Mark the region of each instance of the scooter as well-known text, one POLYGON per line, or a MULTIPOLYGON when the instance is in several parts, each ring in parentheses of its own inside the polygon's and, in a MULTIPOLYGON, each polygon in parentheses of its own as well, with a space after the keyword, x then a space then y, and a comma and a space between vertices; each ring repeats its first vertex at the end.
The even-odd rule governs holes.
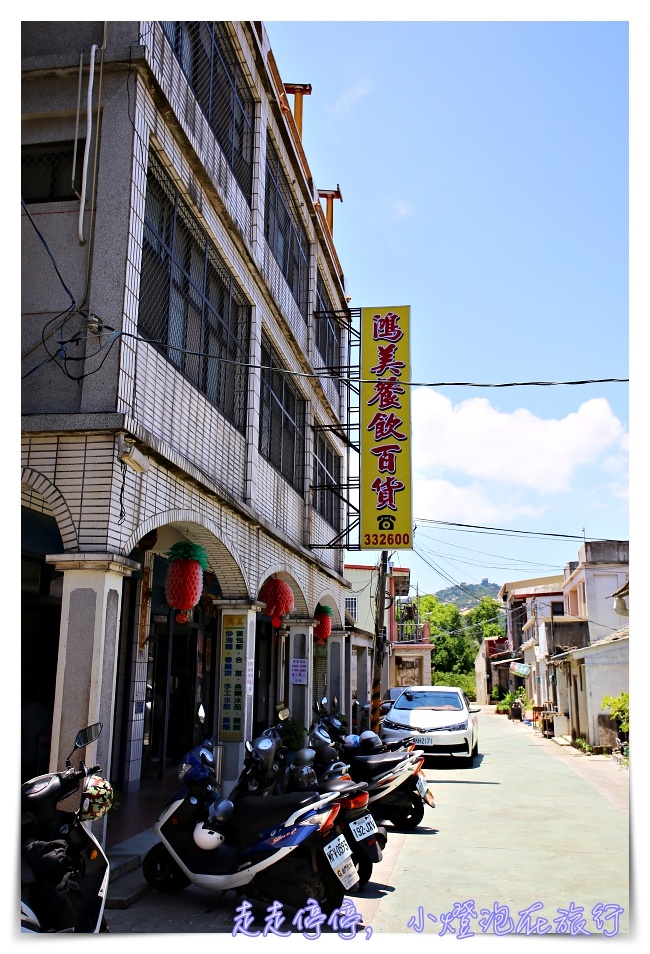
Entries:
POLYGON ((336 793, 340 809, 335 823, 348 841, 359 880, 354 890, 359 890, 371 879, 373 864, 381 860, 387 837, 385 828, 379 829, 373 817, 368 811, 368 785, 364 782, 355 782, 347 772, 347 767, 341 762, 333 749, 329 750, 334 758, 316 760, 321 754, 307 747, 294 753, 291 761, 287 757, 283 721, 291 714, 287 708, 279 712, 280 723, 263 731, 262 735, 253 741, 245 762, 245 769, 229 797, 234 803, 245 794, 264 795, 316 791, 321 794, 336 793))
POLYGON ((21 784, 21 933, 97 933, 109 931, 103 917, 109 878, 109 863, 101 845, 88 826, 89 822, 103 816, 112 806, 112 790, 110 784, 98 775, 100 766, 87 767, 82 760, 78 769, 71 766, 71 758, 78 749, 85 748, 99 737, 103 724, 96 723, 78 732, 64 771, 41 775, 21 784), (83 781, 81 805, 77 811, 65 811, 57 808, 57 804, 77 791, 83 781))
POLYGON ((181 788, 166 807, 153 827, 160 841, 145 855, 142 872, 148 884, 159 891, 179 891, 191 883, 219 893, 232 889, 250 901, 278 902, 297 910, 313 898, 324 913, 330 914, 342 903, 345 891, 351 891, 359 883, 347 840, 334 824, 340 809, 337 790, 322 796, 315 791, 262 796, 247 794, 248 786, 267 787, 274 772, 274 746, 270 737, 247 742, 245 764, 237 784, 227 799, 220 797, 215 772, 214 740, 207 740, 187 753, 179 769, 181 788))
MULTIPOLYGON (((387 830, 383 824, 378 824, 369 807, 369 793, 367 783, 354 781, 349 773, 349 766, 340 760, 337 751, 332 747, 322 746, 316 750, 306 748, 297 753, 295 761, 312 764, 316 777, 313 786, 323 793, 335 787, 341 790, 339 800, 341 804, 340 823, 351 847, 353 859, 359 876, 359 888, 363 888, 372 879, 373 865, 381 861, 387 841, 387 830), (342 788, 345 784, 352 788, 342 788)), ((294 765, 289 775, 301 770, 294 765)))
POLYGON ((370 731, 361 735, 368 735, 368 746, 357 736, 348 736, 342 739, 337 717, 322 715, 311 727, 309 744, 315 748, 326 745, 334 745, 342 759, 349 763, 349 773, 355 781, 366 781, 369 787, 369 809, 376 820, 387 821, 400 828, 411 829, 417 826, 424 816, 424 804, 435 807, 434 798, 422 770, 424 759, 422 751, 414 749, 414 743, 403 739, 402 748, 396 751, 385 751, 378 736, 370 731), (330 730, 337 736, 333 740, 330 730))

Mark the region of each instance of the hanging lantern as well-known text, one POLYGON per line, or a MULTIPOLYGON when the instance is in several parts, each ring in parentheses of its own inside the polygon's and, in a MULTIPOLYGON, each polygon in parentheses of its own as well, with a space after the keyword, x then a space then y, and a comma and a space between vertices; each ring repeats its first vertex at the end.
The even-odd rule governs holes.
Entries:
POLYGON ((279 628, 282 623, 281 617, 290 612, 294 606, 294 597, 290 586, 282 580, 273 577, 266 580, 260 591, 260 600, 264 601, 266 605, 265 610, 266 614, 272 618, 272 627, 279 628))
POLYGON ((204 548, 199 545, 188 542, 179 542, 171 547, 166 556, 170 562, 165 583, 165 594, 167 602, 172 608, 183 611, 191 609, 199 603, 203 588, 203 571, 208 567, 208 555, 204 548))
POLYGON ((314 616, 316 623, 314 630, 314 636, 319 644, 323 645, 331 633, 332 627, 332 610, 329 606, 318 603, 316 607, 314 616))
POLYGON ((189 618, 188 614, 184 612, 181 612, 175 615, 175 621, 180 624, 186 624, 189 618))

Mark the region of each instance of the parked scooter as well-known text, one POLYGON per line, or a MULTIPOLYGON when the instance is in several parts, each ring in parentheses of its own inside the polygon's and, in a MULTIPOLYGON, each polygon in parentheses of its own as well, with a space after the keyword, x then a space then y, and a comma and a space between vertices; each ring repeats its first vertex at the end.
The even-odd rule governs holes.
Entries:
POLYGON ((179 891, 191 883, 219 893, 231 889, 250 900, 277 901, 296 910, 313 898, 327 915, 341 905, 345 891, 351 891, 359 883, 349 844, 335 824, 340 807, 337 793, 298 792, 281 795, 271 794, 280 768, 277 745, 269 736, 246 743, 246 759, 240 778, 227 800, 218 792, 212 739, 188 751, 178 772, 183 786, 163 811, 154 828, 160 840, 146 855, 142 871, 149 885, 161 891, 179 891))
POLYGON ((102 724, 96 723, 79 731, 64 771, 41 775, 21 784, 21 933, 53 933, 66 932, 97 933, 107 931, 104 916, 105 899, 109 880, 109 862, 101 846, 87 824, 102 817, 113 805, 113 792, 109 783, 98 774, 100 766, 87 767, 82 760, 78 769, 71 766, 71 759, 76 751, 94 742, 101 732, 102 724), (83 780, 80 808, 75 811, 65 811, 56 807, 58 803, 77 791, 83 780))
POLYGON ((359 888, 363 887, 372 879, 373 865, 381 861, 387 841, 387 832, 384 824, 378 824, 369 807, 370 796, 367 783, 354 781, 349 773, 349 766, 340 760, 337 752, 332 746, 321 746, 315 751, 309 748, 301 750, 296 754, 296 759, 289 773, 291 778, 303 770, 302 765, 312 766, 315 776, 314 787, 322 793, 334 788, 340 789, 339 800, 341 804, 339 822, 351 847, 353 858, 359 877, 359 888))
POLYGON ((367 808, 369 795, 367 783, 353 781, 347 770, 348 766, 341 762, 333 749, 329 750, 334 758, 316 760, 321 754, 307 747, 294 753, 290 761, 285 744, 284 720, 291 714, 287 708, 279 712, 279 723, 263 731, 262 735, 251 744, 252 751, 247 760, 249 766, 256 765, 256 770, 243 772, 230 797, 233 802, 245 794, 263 795, 315 791, 325 794, 336 792, 340 808, 336 823, 348 842, 359 879, 357 891, 371 879, 373 864, 381 860, 387 837, 385 828, 379 828, 367 808), (267 746, 269 738, 274 746, 267 746))
POLYGON ((349 764, 349 773, 355 781, 367 781, 369 788, 369 809, 376 820, 389 821, 397 827, 409 829, 416 827, 424 816, 424 804, 435 807, 433 795, 421 770, 424 763, 423 752, 415 749, 412 742, 404 740, 401 748, 396 751, 386 751, 376 733, 368 730, 360 736, 353 735, 343 736, 341 720, 333 714, 324 715, 321 710, 320 716, 312 725, 310 732, 310 746, 314 747, 334 745, 340 757, 349 764))

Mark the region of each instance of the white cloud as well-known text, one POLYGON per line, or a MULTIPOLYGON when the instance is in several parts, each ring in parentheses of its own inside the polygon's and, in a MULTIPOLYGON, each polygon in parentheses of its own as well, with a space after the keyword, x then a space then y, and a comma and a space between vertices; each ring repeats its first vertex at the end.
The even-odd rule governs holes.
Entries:
POLYGON ((522 517, 539 517, 546 508, 519 501, 514 494, 483 487, 475 481, 466 486, 458 486, 446 480, 416 477, 414 481, 413 500, 413 511, 415 515, 435 516, 436 520, 446 520, 463 523, 499 526, 522 517))
POLYGON ((509 412, 498 411, 484 398, 469 399, 454 406, 448 398, 429 389, 414 389, 412 397, 413 463, 415 483, 429 483, 451 473, 482 481, 497 482, 510 488, 517 487, 546 496, 569 491, 576 471, 586 465, 603 467, 619 476, 620 460, 625 454, 627 442, 623 424, 615 417, 606 399, 598 398, 587 401, 576 411, 561 419, 542 419, 524 408, 509 412), (612 456, 619 462, 614 468, 612 456))
POLYGON ((413 213, 413 204, 407 201, 398 199, 388 201, 389 206, 395 218, 407 218, 413 213))
POLYGON ((328 108, 330 112, 336 114, 349 114, 353 106, 361 99, 372 91, 373 87, 372 81, 368 77, 364 77, 355 85, 345 88, 337 100, 328 108))

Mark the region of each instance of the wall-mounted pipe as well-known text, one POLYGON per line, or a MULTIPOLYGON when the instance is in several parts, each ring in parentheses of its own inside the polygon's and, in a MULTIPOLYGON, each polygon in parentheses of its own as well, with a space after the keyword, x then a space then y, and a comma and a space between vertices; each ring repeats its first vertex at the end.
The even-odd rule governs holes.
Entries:
POLYGON ((98 48, 96 44, 92 44, 90 53, 89 76, 87 95, 87 122, 86 137, 82 170, 82 174, 78 228, 79 244, 85 244, 85 240, 83 232, 83 221, 87 183, 87 174, 89 159, 90 145, 92 130, 92 95, 94 75, 95 55, 98 48))

